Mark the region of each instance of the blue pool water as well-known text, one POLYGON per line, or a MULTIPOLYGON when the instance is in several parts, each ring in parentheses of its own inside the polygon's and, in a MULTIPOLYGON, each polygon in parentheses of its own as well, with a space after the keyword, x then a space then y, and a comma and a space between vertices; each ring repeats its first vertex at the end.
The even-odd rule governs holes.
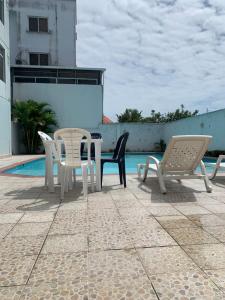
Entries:
MULTIPOLYGON (((12 174, 32 176, 44 176, 45 172, 45 160, 44 158, 42 159, 38 159, 18 166, 7 170, 3 173, 12 174)), ((126 170, 128 174, 135 173, 137 172, 137 164, 140 163, 145 163, 146 159, 148 155, 153 155, 160 160, 162 159, 162 155, 161 153, 157 153, 153 152, 155 153, 139 153, 141 154, 136 153, 132 153, 126 154, 126 170)), ((104 174, 118 174, 118 168, 116 164, 107 164, 107 162, 104 166, 104 174)), ((211 158, 204 158, 204 162, 206 163, 206 166, 208 173, 212 173, 213 167, 209 165, 211 164, 209 163, 215 163, 217 159, 211 158)), ((113 155, 111 154, 102 154, 103 157, 110 157, 113 155)), ((54 169, 54 173, 57 174, 57 167, 55 164, 54 169)), ((77 174, 81 174, 81 170, 78 170, 77 174)))

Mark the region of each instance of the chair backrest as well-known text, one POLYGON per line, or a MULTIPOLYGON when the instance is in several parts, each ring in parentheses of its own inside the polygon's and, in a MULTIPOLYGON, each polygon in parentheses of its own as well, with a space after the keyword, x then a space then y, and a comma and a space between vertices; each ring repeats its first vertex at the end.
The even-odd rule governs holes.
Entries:
MULTIPOLYGON (((99 133, 91 133, 91 138, 94 139, 101 139, 102 137, 103 136, 99 133)), ((94 158, 95 156, 95 144, 93 143, 91 143, 91 158, 94 158)), ((82 143, 81 148, 81 158, 83 155, 85 146, 84 143, 82 143)))
POLYGON ((126 132, 124 134, 120 136, 117 142, 117 143, 115 150, 114 148, 113 159, 120 159, 125 157, 126 144, 129 136, 129 134, 130 133, 126 132))
MULTIPOLYGON (((45 153, 47 153, 47 142, 52 141, 54 140, 51 137, 45 133, 41 131, 38 131, 38 135, 39 135, 41 139, 45 149, 45 153)), ((55 159, 59 159, 59 155, 57 149, 56 150, 56 146, 53 142, 51 145, 51 150, 52 154, 55 159)))
POLYGON ((57 140, 61 139, 63 141, 65 148, 65 163, 72 166, 72 165, 76 166, 81 164, 81 142, 84 137, 88 140, 86 141, 88 153, 87 158, 87 159, 90 163, 91 158, 90 157, 90 152, 91 136, 89 132, 83 129, 77 128, 64 128, 66 129, 61 129, 56 131, 54 134, 54 139, 57 140))
POLYGON ((200 163, 204 155, 208 148, 208 146, 212 139, 212 136, 200 135, 182 135, 180 136, 173 136, 168 146, 167 147, 162 160, 160 164, 162 172, 185 172, 192 173, 197 167, 200 163))

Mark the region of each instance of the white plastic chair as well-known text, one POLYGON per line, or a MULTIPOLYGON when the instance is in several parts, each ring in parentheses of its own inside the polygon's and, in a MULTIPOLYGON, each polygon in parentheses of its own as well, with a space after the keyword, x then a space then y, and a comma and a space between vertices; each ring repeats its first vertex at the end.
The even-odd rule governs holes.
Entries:
POLYGON ((225 162, 221 162, 224 160, 225 160, 225 155, 219 155, 219 156, 216 163, 209 163, 209 165, 214 166, 214 169, 212 173, 209 177, 211 180, 215 179, 216 176, 219 169, 225 169, 225 162))
POLYGON ((147 179, 148 169, 156 173, 159 181, 160 189, 163 194, 167 192, 164 180, 169 179, 174 179, 179 181, 179 183, 181 179, 202 179, 204 180, 207 192, 211 192, 212 190, 209 179, 207 175, 205 166, 202 160, 205 153, 212 138, 211 136, 197 135, 183 136, 173 136, 167 148, 161 161, 153 156, 148 157, 145 165, 141 164, 138 165, 138 174, 141 178, 141 169, 145 169, 144 170, 143 182, 147 179), (201 174, 196 174, 195 171, 199 164, 201 168, 201 174))
POLYGON ((58 130, 54 133, 54 138, 56 141, 60 139, 63 141, 65 148, 65 160, 60 159, 61 171, 61 199, 65 198, 64 197, 64 192, 68 191, 71 175, 74 169, 79 168, 83 169, 82 170, 83 184, 83 188, 84 198, 87 198, 88 190, 88 170, 90 167, 91 183, 92 191, 94 191, 94 166, 91 160, 90 150, 91 144, 91 136, 89 132, 83 129, 77 128, 66 128, 58 130), (84 137, 86 138, 87 152, 87 160, 81 160, 81 142, 84 137))
POLYGON ((47 187, 51 181, 53 184, 50 186, 54 186, 54 181, 53 172, 49 170, 50 167, 54 168, 48 163, 51 155, 52 159, 53 157, 53 162, 57 162, 58 164, 58 184, 60 181, 60 165, 59 163, 60 159, 59 154, 56 148, 56 145, 51 137, 45 133, 41 131, 38 131, 38 133, 42 141, 45 151, 46 156, 45 165, 45 186, 47 187))

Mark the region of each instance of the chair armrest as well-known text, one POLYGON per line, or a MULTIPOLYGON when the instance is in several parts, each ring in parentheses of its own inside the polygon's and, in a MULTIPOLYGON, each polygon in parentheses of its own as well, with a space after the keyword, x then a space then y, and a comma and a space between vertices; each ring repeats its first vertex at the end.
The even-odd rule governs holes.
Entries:
POLYGON ((158 169, 160 162, 157 158, 156 158, 153 156, 148 156, 147 160, 146 161, 146 166, 150 166, 149 165, 152 160, 156 165, 158 169))

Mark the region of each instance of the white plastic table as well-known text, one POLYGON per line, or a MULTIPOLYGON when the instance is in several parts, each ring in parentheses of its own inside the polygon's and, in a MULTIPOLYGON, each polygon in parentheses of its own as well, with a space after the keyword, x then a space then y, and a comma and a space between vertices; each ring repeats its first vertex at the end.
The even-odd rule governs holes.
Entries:
MULTIPOLYGON (((53 169, 54 161, 58 161, 57 160, 53 158, 53 147, 55 147, 55 145, 56 141, 55 141, 53 140, 51 141, 46 141, 46 171, 48 171, 48 177, 49 179, 47 183, 48 188, 49 192, 54 192, 54 178, 53 169)), ((95 147, 95 154, 96 172, 96 191, 101 191, 101 145, 103 141, 102 139, 91 139, 91 143, 94 143, 95 147)), ((88 141, 84 139, 80 142, 85 143, 88 141)), ((60 142, 61 141, 57 141, 58 142, 60 142)))

